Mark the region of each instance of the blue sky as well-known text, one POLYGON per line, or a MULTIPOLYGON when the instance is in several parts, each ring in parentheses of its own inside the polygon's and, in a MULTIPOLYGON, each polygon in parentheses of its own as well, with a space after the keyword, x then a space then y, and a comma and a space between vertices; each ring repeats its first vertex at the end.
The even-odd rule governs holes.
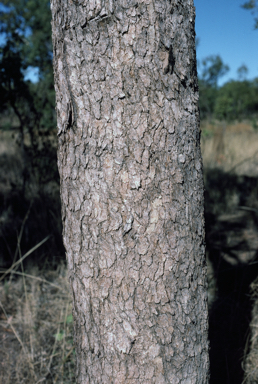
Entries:
MULTIPOLYGON (((240 7, 246 0, 194 0, 196 11, 196 34, 200 41, 197 50, 197 59, 200 60, 210 55, 220 55, 224 63, 230 67, 230 71, 219 81, 220 85, 231 79, 237 79, 237 69, 244 64, 249 68, 248 78, 251 79, 258 76, 258 30, 254 30, 254 18, 251 12, 240 7)), ((28 77, 35 81, 38 76, 29 70, 28 77)), ((0 35, 0 42, 2 40, 0 35)))
POLYGON ((254 30, 254 17, 251 12, 240 7, 246 0, 194 0, 196 11, 196 35, 200 40, 197 49, 197 59, 200 60, 210 55, 220 55, 224 63, 230 67, 230 71, 219 82, 220 85, 231 79, 237 79, 237 70, 241 65, 245 64, 249 70, 247 78, 251 79, 258 76, 258 30, 254 30))

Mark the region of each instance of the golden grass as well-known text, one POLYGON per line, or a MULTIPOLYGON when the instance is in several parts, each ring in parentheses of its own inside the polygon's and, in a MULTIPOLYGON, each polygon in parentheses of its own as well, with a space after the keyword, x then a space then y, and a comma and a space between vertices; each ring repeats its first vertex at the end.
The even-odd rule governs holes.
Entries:
POLYGON ((201 125, 202 132, 201 141, 201 145, 204 167, 204 168, 209 169, 219 168, 225 172, 252 177, 258 177, 258 131, 253 129, 251 125, 247 123, 239 123, 230 125, 226 125, 225 123, 218 122, 213 125, 205 123, 201 125))

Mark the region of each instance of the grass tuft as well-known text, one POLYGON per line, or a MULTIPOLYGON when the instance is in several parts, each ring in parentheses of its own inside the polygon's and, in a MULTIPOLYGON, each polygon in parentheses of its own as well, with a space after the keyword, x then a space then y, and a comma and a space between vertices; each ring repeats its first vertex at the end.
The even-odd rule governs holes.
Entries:
POLYGON ((68 281, 65 268, 62 264, 57 271, 49 271, 41 272, 35 267, 28 273, 16 272, 16 280, 2 282, 0 286, 0 337, 1 341, 0 358, 0 384, 16 384, 57 383, 64 384, 74 382, 75 360, 75 353, 73 343, 73 332, 72 307, 68 281))

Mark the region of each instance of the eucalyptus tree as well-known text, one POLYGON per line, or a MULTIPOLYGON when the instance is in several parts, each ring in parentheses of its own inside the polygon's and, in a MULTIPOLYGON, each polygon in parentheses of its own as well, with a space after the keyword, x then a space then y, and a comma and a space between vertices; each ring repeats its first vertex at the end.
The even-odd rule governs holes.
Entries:
POLYGON ((148 1, 144 0, 53 0, 51 5, 58 134, 58 162, 61 181, 63 236, 66 249, 70 280, 73 296, 74 336, 77 358, 77 383, 194 383, 203 384, 208 382, 207 304, 203 206, 203 183, 199 136, 198 90, 195 47, 195 12, 193 1, 165 0, 148 1))

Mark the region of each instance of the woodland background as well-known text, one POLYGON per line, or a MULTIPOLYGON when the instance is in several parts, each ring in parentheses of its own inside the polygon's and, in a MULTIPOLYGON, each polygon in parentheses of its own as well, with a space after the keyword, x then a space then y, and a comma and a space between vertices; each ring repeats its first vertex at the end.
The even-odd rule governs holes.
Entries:
MULTIPOLYGON (((75 361, 72 331, 71 299, 66 275, 65 254, 62 242, 62 231, 56 151, 57 147, 56 132, 55 99, 53 83, 50 9, 49 0, 3 0, 0 4, 0 271, 0 383, 72 383, 75 361)), ((199 88, 200 92, 201 142, 204 165, 206 236, 209 287, 211 383, 258 383, 258 161, 258 77, 247 81, 248 68, 243 64, 238 70, 238 77, 219 86, 218 81, 230 69, 219 55, 212 55, 198 62, 199 88)), ((258 3, 254 0, 250 0, 243 6, 253 11, 256 18, 258 3)))

